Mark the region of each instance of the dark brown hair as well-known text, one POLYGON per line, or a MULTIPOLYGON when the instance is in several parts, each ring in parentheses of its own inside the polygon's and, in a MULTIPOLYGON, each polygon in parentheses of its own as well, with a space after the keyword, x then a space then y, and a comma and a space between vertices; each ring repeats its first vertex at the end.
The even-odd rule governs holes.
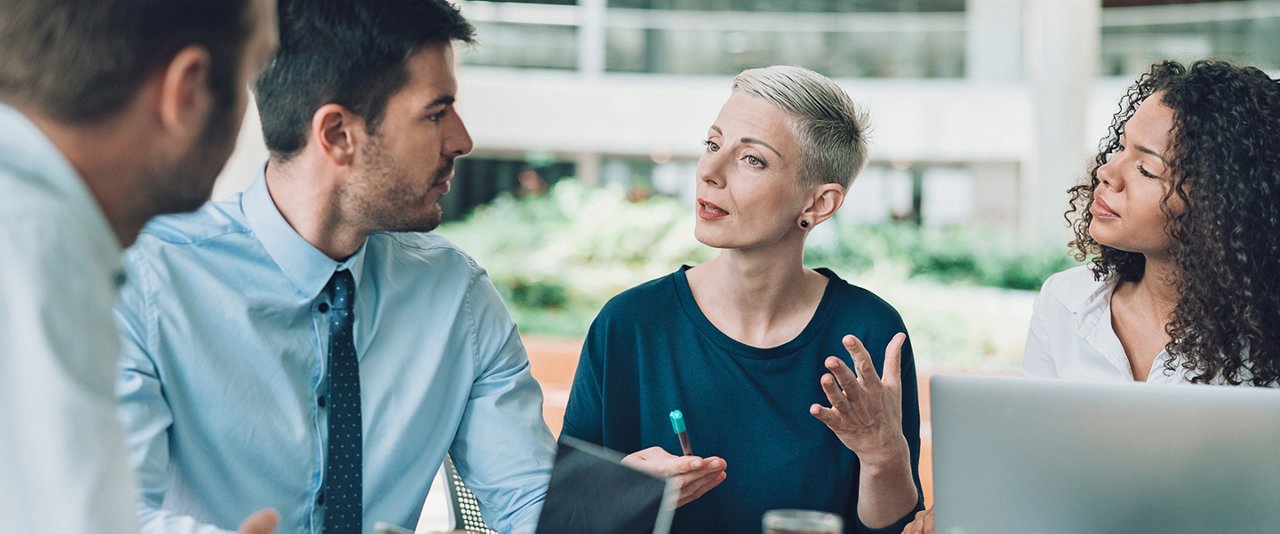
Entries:
POLYGON ((0 98, 11 104, 29 108, 56 119, 73 123, 88 123, 114 116, 132 99, 148 75, 167 64, 184 47, 194 44, 206 47, 212 59, 209 86, 221 103, 234 100, 236 73, 252 26, 248 0, 0 0, 0 93, 0 98))
POLYGON ((368 132, 376 131, 388 99, 408 82, 407 59, 424 45, 473 40, 474 29, 453 5, 442 0, 279 0, 279 47, 273 60, 256 84, 256 95, 266 144, 274 157, 289 160, 305 146, 311 119, 316 110, 328 103, 340 104, 363 118, 368 132))

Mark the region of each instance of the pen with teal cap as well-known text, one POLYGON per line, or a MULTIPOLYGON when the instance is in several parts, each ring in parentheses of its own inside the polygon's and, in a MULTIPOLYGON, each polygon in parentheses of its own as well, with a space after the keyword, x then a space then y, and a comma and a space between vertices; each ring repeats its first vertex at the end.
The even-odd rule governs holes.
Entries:
POLYGON ((689 456, 693 455, 682 411, 678 409, 670 412, 669 416, 672 424, 673 430, 678 436, 682 451, 684 456, 689 456))

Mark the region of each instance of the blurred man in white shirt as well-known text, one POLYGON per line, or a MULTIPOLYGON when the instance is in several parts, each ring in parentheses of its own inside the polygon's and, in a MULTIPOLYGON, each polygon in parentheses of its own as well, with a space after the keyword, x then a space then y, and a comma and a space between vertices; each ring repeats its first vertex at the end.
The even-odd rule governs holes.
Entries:
MULTIPOLYGON (((120 342, 110 313, 123 277, 119 255, 152 215, 192 210, 208 198, 214 179, 232 150, 247 101, 246 87, 269 58, 276 41, 275 0, 0 0, 0 149, 0 436, 0 532, 116 533, 136 531, 135 501, 113 389, 120 342)), ((275 525, 274 512, 262 512, 245 523, 245 532, 269 532, 275 525)))

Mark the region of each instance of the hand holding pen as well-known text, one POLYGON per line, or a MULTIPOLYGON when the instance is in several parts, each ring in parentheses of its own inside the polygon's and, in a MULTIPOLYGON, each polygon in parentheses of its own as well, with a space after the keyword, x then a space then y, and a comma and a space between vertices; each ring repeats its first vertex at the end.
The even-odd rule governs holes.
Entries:
POLYGON ((674 480, 680 488, 677 506, 682 506, 698 498, 725 480, 727 463, 721 458, 712 456, 704 458, 693 455, 684 421, 683 414, 679 414, 679 427, 676 423, 678 410, 671 414, 672 424, 684 454, 680 456, 673 455, 661 446, 655 446, 630 454, 623 459, 623 463, 638 469, 674 480))

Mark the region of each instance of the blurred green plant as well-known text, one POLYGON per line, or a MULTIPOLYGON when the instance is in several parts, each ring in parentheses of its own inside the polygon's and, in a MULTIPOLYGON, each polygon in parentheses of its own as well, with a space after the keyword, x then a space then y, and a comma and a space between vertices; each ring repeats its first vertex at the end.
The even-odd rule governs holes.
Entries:
MULTIPOLYGON (((524 333, 580 337, 608 298, 638 283, 668 274, 682 264, 699 264, 716 253, 694 239, 692 211, 670 197, 655 197, 643 202, 629 202, 620 187, 585 187, 574 180, 560 180, 546 196, 521 198, 506 195, 476 209, 464 219, 443 225, 438 232, 461 245, 486 268, 524 333)), ((812 231, 804 256, 807 265, 829 267, 841 276, 882 295, 899 309, 912 332, 913 344, 923 367, 1008 371, 1016 369, 1034 292, 1048 275, 1074 265, 1064 246, 1022 247, 1007 232, 983 226, 925 227, 895 223, 869 225, 834 219, 812 231)))
POLYGON ((890 223, 870 225, 839 221, 816 228, 806 248, 805 263, 811 265, 826 265, 859 273, 880 264, 891 265, 908 277, 945 283, 1028 290, 1037 290, 1047 276, 1075 265, 1064 247, 1040 246, 1029 249, 1018 244, 1013 236, 1002 230, 982 226, 918 227, 910 224, 890 223))
POLYGON ((697 264, 710 258, 714 252, 693 239, 693 219, 679 203, 666 197, 635 203, 627 201, 623 190, 615 187, 587 188, 574 180, 560 180, 545 196, 520 198, 506 195, 476 209, 463 220, 443 225, 438 232, 461 245, 485 267, 525 333, 582 336, 606 299, 643 281, 665 275, 683 263, 697 264))

